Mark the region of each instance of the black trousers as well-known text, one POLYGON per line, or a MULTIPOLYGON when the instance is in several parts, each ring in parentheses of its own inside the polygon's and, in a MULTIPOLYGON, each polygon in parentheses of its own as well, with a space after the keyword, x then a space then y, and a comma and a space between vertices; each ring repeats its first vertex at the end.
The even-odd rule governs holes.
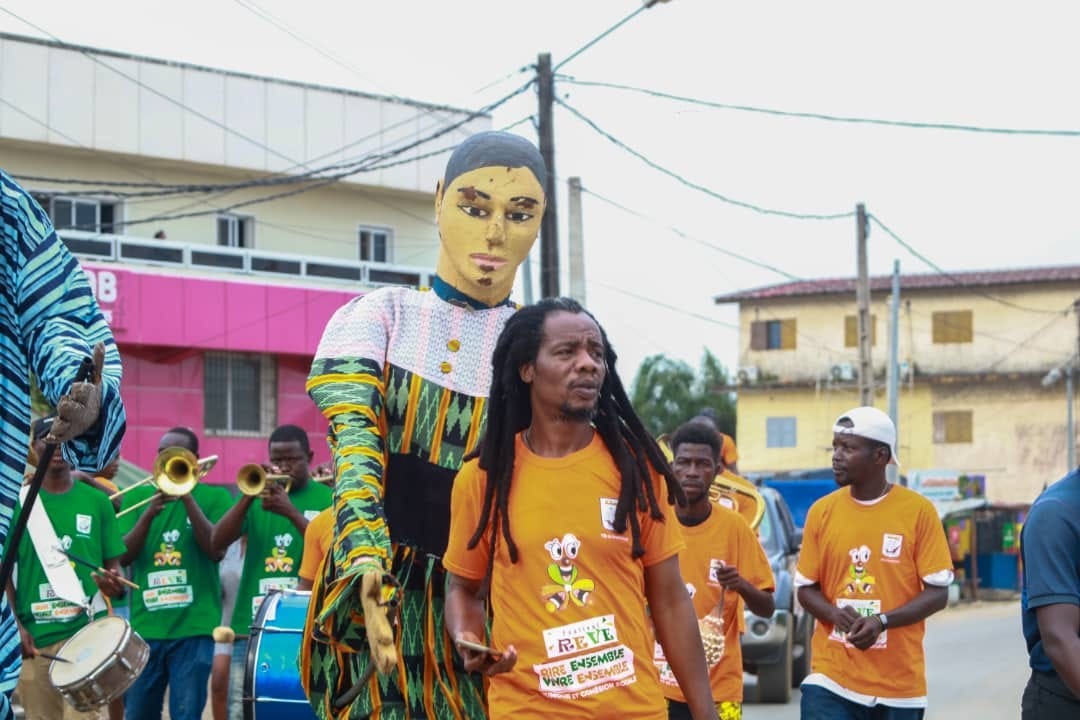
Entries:
POLYGON ((1021 702, 1022 720, 1074 720, 1080 717, 1080 700, 1073 695, 1056 674, 1033 671, 1023 693, 1021 702))

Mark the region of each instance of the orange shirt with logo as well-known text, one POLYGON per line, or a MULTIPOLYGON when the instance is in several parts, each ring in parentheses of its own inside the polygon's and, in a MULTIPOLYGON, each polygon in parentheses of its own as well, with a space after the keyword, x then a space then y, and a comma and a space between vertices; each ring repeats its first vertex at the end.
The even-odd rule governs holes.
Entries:
MULTIPOLYGON (((509 497, 510 532, 518 549, 518 563, 511 564, 505 539, 498 535, 491 581, 492 643, 498 649, 513 643, 519 656, 512 671, 490 677, 488 701, 490 717, 544 716, 547 720, 589 718, 667 718, 667 711, 653 659, 653 641, 645 606, 645 569, 678 554, 684 546, 678 520, 667 500, 668 492, 661 476, 653 477, 654 490, 663 512, 663 522, 638 512, 645 556, 632 558, 630 532, 616 533, 612 525, 621 482, 619 472, 598 433, 586 448, 561 458, 545 458, 532 454, 518 437, 515 442, 515 469, 509 497)), ((475 459, 462 466, 452 489, 450 539, 442 562, 450 572, 475 581, 485 578, 491 551, 490 527, 476 549, 466 549, 482 510, 486 476, 475 459)))
MULTIPOLYGON (((903 486, 892 486, 885 498, 869 506, 852 499, 849 488, 842 488, 816 501, 808 512, 797 570, 802 576, 818 583, 826 599, 837 606, 850 605, 863 615, 886 613, 909 602, 924 589, 923 577, 954 568, 944 530, 931 501, 903 486)), ((853 647, 831 626, 817 621, 812 648, 812 672, 823 674, 847 690, 883 698, 910 698, 926 696, 925 663, 923 645, 925 621, 884 631, 873 647, 863 652, 853 647)))
MULTIPOLYGON (((724 589, 714 578, 716 570, 723 565, 733 565, 752 586, 771 593, 775 587, 775 580, 766 555, 755 533, 738 513, 714 504, 709 517, 698 525, 681 527, 687 547, 680 555, 680 567, 683 578, 691 595, 697 617, 701 620, 711 613, 721 614, 720 601, 723 596, 722 616, 724 633, 724 651, 719 661, 710 666, 710 683, 714 702, 741 702, 743 697, 743 672, 740 636, 744 622, 744 601, 736 591, 724 589)), ((655 661, 659 669, 665 697, 685 704, 685 699, 660 648, 657 644, 655 661)))
POLYGON ((304 548, 300 567, 298 571, 298 577, 313 582, 324 557, 329 553, 333 543, 334 521, 333 506, 323 510, 310 520, 304 534, 304 548))

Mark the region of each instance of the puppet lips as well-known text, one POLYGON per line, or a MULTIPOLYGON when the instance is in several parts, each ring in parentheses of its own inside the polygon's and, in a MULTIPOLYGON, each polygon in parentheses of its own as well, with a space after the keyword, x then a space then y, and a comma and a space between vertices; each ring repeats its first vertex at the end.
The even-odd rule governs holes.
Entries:
POLYGON ((484 254, 473 254, 469 257, 476 265, 485 270, 494 270, 506 264, 506 259, 484 254))

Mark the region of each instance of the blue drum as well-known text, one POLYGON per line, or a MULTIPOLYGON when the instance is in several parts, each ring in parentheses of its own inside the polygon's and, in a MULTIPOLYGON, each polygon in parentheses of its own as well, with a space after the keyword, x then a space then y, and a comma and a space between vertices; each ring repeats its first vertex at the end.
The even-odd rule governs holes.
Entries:
POLYGON ((315 715, 301 686, 298 658, 311 592, 286 590, 272 592, 266 596, 255 617, 249 640, 245 672, 243 699, 243 715, 246 720, 315 720, 315 715))

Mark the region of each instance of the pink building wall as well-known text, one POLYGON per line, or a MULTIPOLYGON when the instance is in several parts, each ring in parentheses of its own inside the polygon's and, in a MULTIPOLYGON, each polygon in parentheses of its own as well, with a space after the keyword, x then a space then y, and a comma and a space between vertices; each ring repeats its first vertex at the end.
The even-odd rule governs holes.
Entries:
POLYGON ((277 360, 277 424, 295 424, 307 430, 317 464, 330 460, 325 440, 326 423, 304 390, 311 361, 326 322, 339 307, 356 296, 356 292, 266 284, 244 280, 221 280, 123 269, 104 264, 84 263, 84 268, 120 348, 124 372, 121 390, 127 412, 128 427, 120 455, 146 469, 152 465, 161 435, 172 426, 189 426, 200 436, 200 456, 219 455, 219 463, 206 481, 232 487, 238 468, 249 462, 267 461, 267 437, 207 435, 204 425, 203 355, 205 351, 231 351, 274 355, 277 360))

